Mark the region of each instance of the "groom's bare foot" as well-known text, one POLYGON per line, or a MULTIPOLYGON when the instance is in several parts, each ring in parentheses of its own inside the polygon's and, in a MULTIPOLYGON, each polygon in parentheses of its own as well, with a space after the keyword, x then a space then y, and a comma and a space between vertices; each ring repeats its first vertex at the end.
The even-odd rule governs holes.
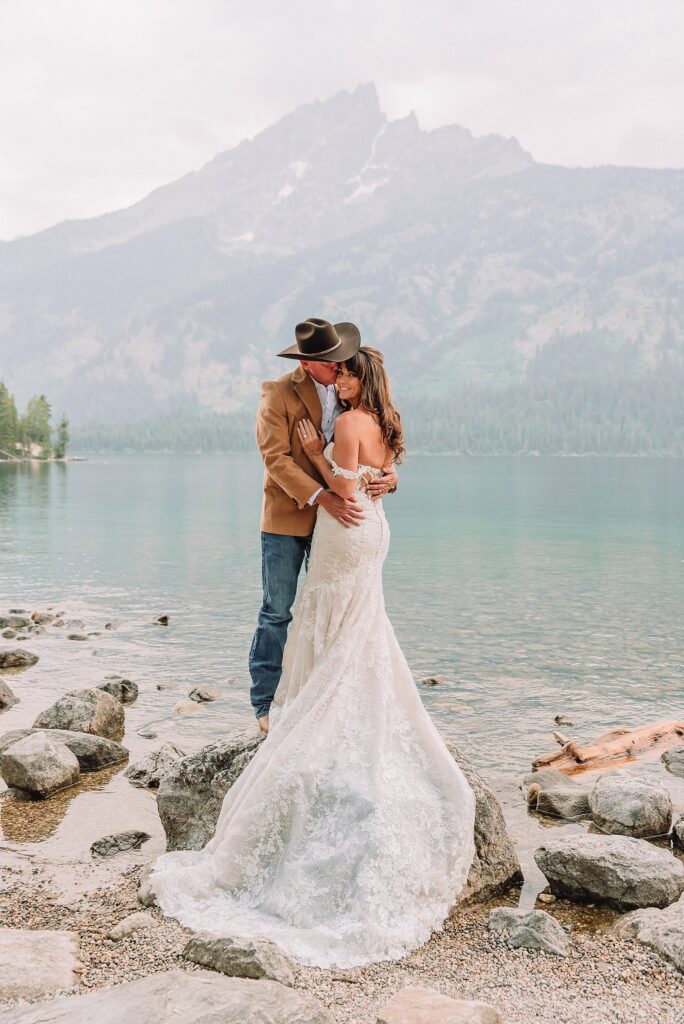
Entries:
POLYGON ((257 719, 257 721, 261 730, 264 734, 267 734, 269 730, 269 719, 268 714, 257 719))

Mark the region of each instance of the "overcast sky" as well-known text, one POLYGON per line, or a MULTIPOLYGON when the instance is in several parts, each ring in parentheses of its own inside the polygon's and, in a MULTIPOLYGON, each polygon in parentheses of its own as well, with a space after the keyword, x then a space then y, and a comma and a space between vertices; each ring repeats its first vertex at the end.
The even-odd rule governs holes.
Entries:
POLYGON ((31 233, 64 219, 90 216, 125 206, 259 131, 298 105, 371 80, 376 82, 384 112, 393 119, 414 109, 423 128, 458 122, 478 135, 493 132, 515 137, 539 161, 570 165, 627 164, 655 167, 684 167, 684 2, 678 0, 257 0, 0 0, 0 239, 31 233))

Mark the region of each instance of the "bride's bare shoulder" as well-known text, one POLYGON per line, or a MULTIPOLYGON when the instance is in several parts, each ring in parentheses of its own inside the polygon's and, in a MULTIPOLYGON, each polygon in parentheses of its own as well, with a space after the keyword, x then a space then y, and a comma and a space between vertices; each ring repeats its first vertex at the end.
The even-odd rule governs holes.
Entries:
POLYGON ((337 417, 336 424, 341 425, 344 430, 355 433, 360 433, 365 431, 376 422, 372 414, 363 409, 356 408, 344 411, 337 417))

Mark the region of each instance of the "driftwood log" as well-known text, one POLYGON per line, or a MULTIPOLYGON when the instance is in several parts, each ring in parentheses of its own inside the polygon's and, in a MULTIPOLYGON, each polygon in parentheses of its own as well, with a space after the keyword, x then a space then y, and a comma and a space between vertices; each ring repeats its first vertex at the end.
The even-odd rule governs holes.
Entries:
POLYGON ((558 732, 552 733, 561 749, 539 757, 533 761, 533 768, 551 768, 568 775, 599 768, 615 767, 631 762, 637 757, 662 751, 673 745, 679 745, 684 734, 684 722, 667 720, 658 723, 631 728, 617 728, 605 733, 588 745, 582 745, 558 732))

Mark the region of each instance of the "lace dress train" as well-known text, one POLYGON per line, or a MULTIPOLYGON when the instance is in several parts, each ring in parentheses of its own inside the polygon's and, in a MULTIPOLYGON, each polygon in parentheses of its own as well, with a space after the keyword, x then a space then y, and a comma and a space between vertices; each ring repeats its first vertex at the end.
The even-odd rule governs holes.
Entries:
MULTIPOLYGON (((251 762, 225 796, 214 836, 203 850, 166 853, 155 862, 150 879, 162 911, 189 927, 217 934, 267 937, 300 962, 323 967, 349 967, 402 956, 425 941, 440 927, 467 878, 474 853, 475 796, 423 706, 414 680, 385 613, 381 574, 390 536, 381 503, 369 501, 361 482, 376 471, 360 465, 358 498, 367 516, 360 527, 346 529, 319 508, 307 576, 298 599, 285 650, 282 677, 272 708, 270 733, 251 762)), ((331 443, 325 452, 335 471, 347 474, 333 462, 331 443)))

